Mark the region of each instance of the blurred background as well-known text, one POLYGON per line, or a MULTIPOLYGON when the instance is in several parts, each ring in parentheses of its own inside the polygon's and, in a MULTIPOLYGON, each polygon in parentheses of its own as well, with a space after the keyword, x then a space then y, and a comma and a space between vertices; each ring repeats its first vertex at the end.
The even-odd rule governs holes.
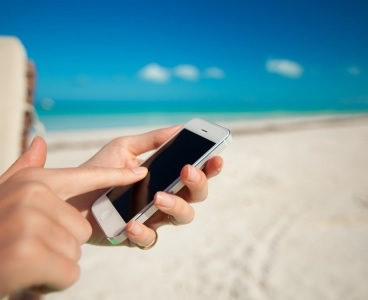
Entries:
MULTIPOLYGON (((141 133, 146 130, 185 121, 196 115, 219 122, 233 130, 234 141, 223 154, 225 166, 220 176, 210 180, 209 200, 195 205, 196 219, 188 226, 165 226, 159 229, 159 243, 149 252, 132 248, 82 246, 81 279, 66 291, 45 296, 51 300, 74 299, 173 299, 177 300, 230 299, 304 299, 368 299, 368 159, 368 1, 245 1, 237 0, 97 1, 1 0, 0 5, 0 36, 11 35, 19 38, 37 69, 35 107, 47 131, 48 154, 47 167, 78 166, 116 136, 141 133)), ((3 113, 13 125, 0 127, 7 135, 13 135, 14 119, 5 108, 3 113)), ((9 144, 1 133, 4 148, 9 144)))
POLYGON ((48 130, 146 125, 184 121, 194 114, 217 120, 237 119, 275 115, 357 112, 368 111, 368 5, 366 1, 206 1, 162 1, 45 1, 3 0, 0 5, 0 35, 15 35, 22 41, 30 58, 35 61, 37 72, 36 107, 41 119, 48 130), (136 113, 145 114, 145 118, 136 118, 136 113))

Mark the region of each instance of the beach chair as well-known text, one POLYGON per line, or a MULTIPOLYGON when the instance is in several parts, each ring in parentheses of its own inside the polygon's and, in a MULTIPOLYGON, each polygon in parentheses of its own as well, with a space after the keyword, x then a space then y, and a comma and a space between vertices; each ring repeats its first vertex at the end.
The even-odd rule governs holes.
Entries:
POLYGON ((20 40, 15 37, 5 36, 0 36, 0 135, 1 139, 0 156, 0 174, 4 172, 19 156, 28 147, 30 132, 34 119, 34 110, 35 68, 33 63, 27 59, 26 51, 20 40))

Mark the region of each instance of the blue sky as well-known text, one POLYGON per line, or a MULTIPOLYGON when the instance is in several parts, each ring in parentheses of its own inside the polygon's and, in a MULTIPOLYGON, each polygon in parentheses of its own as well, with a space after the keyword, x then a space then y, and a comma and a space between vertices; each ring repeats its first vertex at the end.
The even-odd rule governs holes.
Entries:
POLYGON ((0 5, 0 35, 16 35, 22 40, 30 57, 36 62, 38 73, 37 100, 52 98, 56 100, 135 100, 212 101, 216 103, 236 103, 240 106, 254 102, 275 107, 291 104, 304 105, 315 103, 327 108, 342 104, 359 108, 368 108, 368 2, 364 1, 218 1, 143 1, 43 1, 3 0, 0 5))

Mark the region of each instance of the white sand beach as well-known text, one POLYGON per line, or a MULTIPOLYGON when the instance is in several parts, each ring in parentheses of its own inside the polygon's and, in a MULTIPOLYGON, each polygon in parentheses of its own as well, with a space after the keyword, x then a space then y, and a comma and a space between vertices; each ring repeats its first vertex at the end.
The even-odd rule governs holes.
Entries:
MULTIPOLYGON (((210 181, 210 194, 205 202, 195 205, 196 217, 193 223, 182 227, 167 226, 160 228, 158 244, 150 251, 120 247, 111 248, 85 245, 80 263, 82 273, 79 282, 65 291, 45 296, 49 300, 74 299, 114 300, 119 299, 159 299, 163 300, 232 299, 262 300, 267 299, 357 299, 368 299, 368 115, 352 116, 326 116, 260 120, 222 123, 233 130, 233 143, 223 154, 225 166, 221 175, 210 181)), ((146 131, 150 128, 124 128, 106 131, 50 133, 47 137, 49 146, 48 167, 76 166, 94 153, 105 143, 116 136, 146 131)))

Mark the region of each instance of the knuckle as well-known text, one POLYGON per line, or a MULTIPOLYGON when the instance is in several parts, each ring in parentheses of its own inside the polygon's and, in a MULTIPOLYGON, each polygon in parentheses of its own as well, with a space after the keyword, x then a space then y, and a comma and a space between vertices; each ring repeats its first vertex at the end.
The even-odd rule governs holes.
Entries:
POLYGON ((123 147, 125 144, 125 138, 123 137, 116 137, 118 138, 114 138, 111 142, 109 142, 108 146, 117 147, 123 147))
POLYGON ((193 207, 188 203, 184 200, 180 201, 178 201, 178 203, 174 210, 172 214, 176 220, 180 223, 187 224, 193 221, 195 215, 195 211, 193 207))
POLYGON ((192 202, 201 202, 208 198, 208 188, 206 184, 205 185, 201 185, 203 186, 199 189, 197 190, 190 190, 190 199, 188 199, 192 202))
POLYGON ((78 281, 78 280, 80 276, 80 268, 78 264, 76 262, 68 260, 63 260, 63 264, 59 270, 60 273, 59 278, 59 287, 60 289, 64 289, 69 287, 78 281))
POLYGON ((105 146, 106 147, 110 147, 114 149, 119 155, 124 155, 124 157, 127 153, 127 150, 130 146, 130 140, 129 136, 124 136, 122 137, 118 137, 114 139, 105 146))
POLYGON ((192 222, 194 220, 195 216, 195 212, 194 208, 190 206, 191 209, 189 214, 188 223, 192 222))
POLYGON ((82 255, 82 251, 80 247, 78 246, 76 247, 75 248, 75 256, 74 256, 76 261, 79 261, 82 255))
POLYGON ((74 238, 71 238, 71 240, 68 244, 68 246, 64 254, 66 255, 71 259, 76 262, 77 260, 78 262, 81 257, 82 253, 81 248, 77 242, 74 238), (69 255, 67 255, 67 252, 69 252, 69 255))
POLYGON ((70 270, 68 272, 68 276, 70 280, 70 282, 69 286, 73 284, 78 281, 78 280, 80 276, 80 268, 78 264, 77 263, 74 263, 70 266, 70 270))
POLYGON ((145 245, 147 245, 153 242, 151 241, 155 239, 155 234, 153 230, 151 228, 144 236, 142 240, 142 244, 145 245))
POLYGON ((186 224, 192 222, 194 218, 195 214, 194 208, 190 205, 188 204, 185 209, 184 209, 182 214, 182 218, 181 218, 186 224))
POLYGON ((34 167, 26 167, 28 168, 24 168, 16 172, 16 173, 12 176, 18 180, 26 181, 29 180, 33 180, 37 174, 37 172, 38 168, 34 167))
POLYGON ((175 199, 174 205, 172 209, 173 212, 182 212, 186 210, 186 206, 190 205, 183 199, 179 197, 178 197, 173 198, 175 199))
POLYGON ((20 236, 13 244, 11 254, 14 260, 18 262, 24 262, 31 261, 35 263, 42 257, 43 250, 40 244, 36 239, 28 237, 27 238, 21 237, 20 236))
POLYGON ((81 217, 81 222, 80 231, 81 231, 79 243, 82 244, 88 241, 90 238, 92 234, 92 227, 90 223, 83 217, 81 217))
POLYGON ((33 236, 33 232, 37 232, 38 228, 43 228, 42 223, 43 217, 42 219, 41 213, 40 213, 36 210, 30 209, 26 209, 22 207, 16 211, 14 215, 14 224, 16 224, 18 230, 18 234, 25 237, 33 236))
POLYGON ((202 193, 200 198, 199 196, 199 201, 203 201, 207 199, 208 195, 208 189, 205 189, 202 193))
POLYGON ((78 261, 80 259, 81 255, 81 249, 78 242, 77 241, 70 233, 66 233, 60 240, 60 242, 62 241, 65 246, 65 248, 63 248, 62 252, 74 261, 78 261))
POLYGON ((36 201, 40 201, 47 197, 44 196, 48 195, 49 189, 43 184, 37 181, 33 181, 29 180, 29 181, 24 182, 20 185, 18 190, 21 196, 22 197, 18 197, 17 196, 19 205, 22 205, 27 206, 32 203, 36 201))

